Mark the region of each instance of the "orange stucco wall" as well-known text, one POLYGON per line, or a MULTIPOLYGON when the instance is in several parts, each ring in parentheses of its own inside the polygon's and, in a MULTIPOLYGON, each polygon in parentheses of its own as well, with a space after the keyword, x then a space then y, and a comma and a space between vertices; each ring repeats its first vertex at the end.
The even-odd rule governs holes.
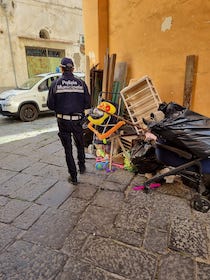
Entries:
POLYGON ((109 11, 108 4, 108 0, 83 0, 83 13, 84 23, 85 45, 85 50, 86 54, 90 57, 91 66, 95 65, 99 63, 99 67, 103 68, 104 55, 108 46, 108 9, 109 11))
POLYGON ((156 1, 152 0, 102 0, 107 2, 108 24, 108 39, 101 42, 100 34, 103 30, 99 23, 104 19, 99 17, 100 5, 97 5, 101 0, 83 0, 84 25, 86 44, 86 54, 95 53, 95 63, 103 64, 101 51, 109 47, 109 53, 117 53, 117 61, 126 61, 128 64, 128 81, 132 78, 138 79, 145 75, 150 76, 162 100, 167 102, 174 101, 182 104, 183 100, 186 56, 191 55, 197 55, 198 61, 195 77, 195 84, 192 101, 191 109, 210 117, 210 8, 210 0, 160 0, 156 1))

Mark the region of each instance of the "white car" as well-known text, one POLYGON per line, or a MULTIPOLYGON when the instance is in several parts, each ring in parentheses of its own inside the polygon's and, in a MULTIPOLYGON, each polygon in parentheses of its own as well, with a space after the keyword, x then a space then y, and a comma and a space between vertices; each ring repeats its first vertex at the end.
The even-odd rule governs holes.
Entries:
MULTIPOLYGON (((41 113, 51 112, 47 106, 47 100, 49 88, 52 82, 56 79, 61 76, 61 73, 43 73, 45 74, 40 74, 28 79, 23 85, 15 89, 8 90, 0 93, 0 113, 4 116, 12 116, 17 117, 26 122, 35 120, 41 113)), ((74 72, 74 75, 79 78, 84 79, 85 76, 84 73, 74 72)))

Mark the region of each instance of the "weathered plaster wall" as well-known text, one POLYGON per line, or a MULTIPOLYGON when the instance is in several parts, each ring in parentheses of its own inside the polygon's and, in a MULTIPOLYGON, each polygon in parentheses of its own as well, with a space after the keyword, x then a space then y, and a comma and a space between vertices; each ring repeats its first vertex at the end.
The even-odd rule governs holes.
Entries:
MULTIPOLYGON (((117 61, 126 61, 128 64, 128 80, 131 78, 139 78, 145 75, 149 75, 152 79, 163 101, 174 101, 182 104, 183 98, 185 71, 186 55, 194 55, 198 56, 198 63, 195 88, 193 95, 192 109, 203 114, 210 116, 210 38, 210 0, 161 0, 157 1, 151 0, 108 0, 109 6, 109 36, 108 40, 110 53, 117 53, 117 61)), ((89 52, 91 49, 90 45, 94 46, 95 42, 89 42, 89 52)), ((85 33, 87 42, 89 39, 88 34, 85 33)), ((87 2, 91 2, 95 0, 82 0, 87 2)))
POLYGON ((84 28, 84 32, 87 36, 85 38, 85 47, 86 53, 90 58, 90 62, 91 66, 95 65, 99 63, 99 67, 103 68, 103 63, 104 55, 106 51, 108 44, 108 11, 109 9, 107 0, 90 0, 92 1, 85 0, 83 3, 83 12, 84 28))
POLYGON ((61 0, 54 1, 48 0, 37 1, 29 0, 3 0, 6 4, 6 9, 0 5, 0 47, 1 51, 0 76, 0 87, 15 86, 15 75, 18 84, 20 84, 28 77, 25 52, 25 46, 41 47, 59 49, 64 49, 67 56, 72 56, 75 60, 76 71, 84 71, 84 54, 81 53, 80 48, 80 35, 84 33, 83 29, 82 12, 82 1, 72 0, 67 1, 61 0), (39 38, 39 32, 42 28, 48 31, 50 39, 46 40, 39 38), (10 50, 10 44, 9 37, 11 41, 12 53, 10 50))
POLYGON ((197 111, 201 111, 210 116, 210 100, 209 96, 210 80, 210 5, 210 1, 206 0, 200 0, 196 1, 190 0, 173 0, 169 1, 165 0, 157 1, 147 0, 137 1, 139 0, 124 1, 116 0, 114 1, 109 1, 109 33, 110 51, 118 53, 118 59, 127 61, 130 65, 129 70, 130 77, 138 78, 146 74, 152 78, 161 96, 162 100, 182 103, 183 96, 186 56, 194 54, 198 56, 198 69, 197 69, 195 90, 193 98, 192 108, 197 111), (119 10, 123 10, 123 17, 120 15, 119 10))
POLYGON ((99 57, 99 31, 98 4, 98 0, 93 0, 89 1, 87 0, 83 1, 83 14, 84 26, 85 46, 85 53, 90 57, 90 61, 91 65, 96 65, 94 64, 98 63, 99 57))

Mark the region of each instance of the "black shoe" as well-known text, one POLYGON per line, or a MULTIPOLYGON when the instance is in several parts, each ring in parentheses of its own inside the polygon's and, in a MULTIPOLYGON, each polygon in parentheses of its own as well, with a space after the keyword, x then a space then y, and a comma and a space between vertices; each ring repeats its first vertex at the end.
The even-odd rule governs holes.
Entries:
POLYGON ((84 174, 86 170, 86 166, 84 165, 83 165, 79 167, 79 170, 80 174, 84 174))
POLYGON ((75 177, 69 176, 68 181, 68 182, 74 184, 72 185, 77 185, 78 184, 77 177, 73 176, 75 177))

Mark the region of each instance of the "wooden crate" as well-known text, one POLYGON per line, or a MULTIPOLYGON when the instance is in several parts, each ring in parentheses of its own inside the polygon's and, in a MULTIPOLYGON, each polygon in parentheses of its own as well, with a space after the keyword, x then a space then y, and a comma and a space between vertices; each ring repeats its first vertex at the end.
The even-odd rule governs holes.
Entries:
MULTIPOLYGON (((149 118, 151 113, 156 112, 161 102, 160 98, 153 84, 151 79, 147 76, 145 76, 140 79, 132 83, 128 86, 121 90, 120 94, 128 112, 131 120, 134 125, 143 126, 143 122, 142 118, 149 118)), ((135 126, 137 134, 139 134, 140 128, 135 126)))

